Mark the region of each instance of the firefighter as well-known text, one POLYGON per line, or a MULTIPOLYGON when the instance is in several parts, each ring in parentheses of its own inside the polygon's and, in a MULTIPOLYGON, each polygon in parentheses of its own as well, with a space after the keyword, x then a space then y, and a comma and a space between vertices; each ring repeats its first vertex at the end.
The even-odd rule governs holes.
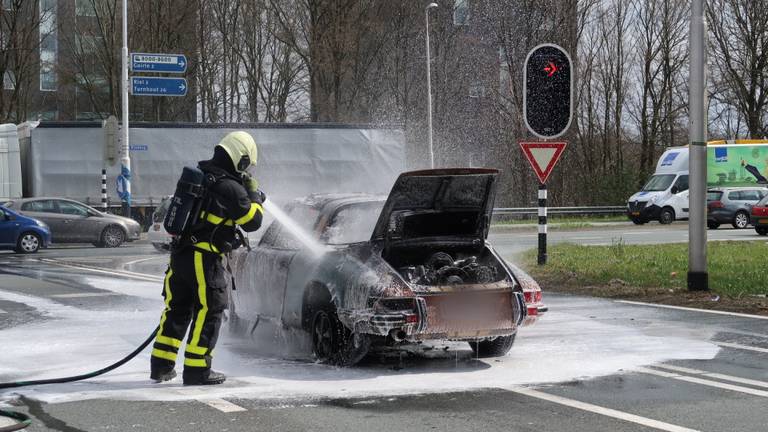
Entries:
POLYGON ((185 233, 177 237, 172 248, 169 267, 165 276, 163 296, 165 303, 151 357, 151 379, 157 382, 169 381, 177 375, 174 368, 183 339, 189 327, 189 333, 184 351, 183 385, 203 385, 222 384, 226 379, 225 375, 211 370, 211 362, 222 319, 222 314, 228 303, 227 278, 231 276, 222 263, 222 258, 231 251, 243 245, 246 240, 239 228, 247 232, 255 231, 261 226, 265 196, 258 188, 258 183, 251 175, 257 161, 257 146, 250 134, 242 131, 229 133, 215 148, 212 159, 199 162, 198 167, 205 173, 210 185, 202 197, 198 222, 185 233))

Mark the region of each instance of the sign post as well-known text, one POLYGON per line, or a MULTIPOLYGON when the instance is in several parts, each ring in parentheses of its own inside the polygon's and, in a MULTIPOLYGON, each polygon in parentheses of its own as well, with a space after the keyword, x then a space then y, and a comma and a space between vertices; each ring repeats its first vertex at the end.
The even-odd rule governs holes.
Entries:
POLYGON ((554 168, 562 155, 567 144, 566 142, 521 142, 520 145, 523 152, 534 171, 540 183, 538 195, 538 265, 544 265, 547 261, 547 190, 546 183, 554 168))
MULTIPOLYGON (((526 127, 534 135, 545 140, 556 138, 564 134, 569 127, 572 119, 573 96, 572 91, 573 84, 572 63, 570 56, 561 46, 546 43, 537 46, 530 51, 525 62, 523 85, 523 108, 526 127)), ((547 261, 547 180, 566 147, 567 142, 520 142, 524 154, 534 170, 540 182, 538 193, 538 265, 544 265, 547 261)))

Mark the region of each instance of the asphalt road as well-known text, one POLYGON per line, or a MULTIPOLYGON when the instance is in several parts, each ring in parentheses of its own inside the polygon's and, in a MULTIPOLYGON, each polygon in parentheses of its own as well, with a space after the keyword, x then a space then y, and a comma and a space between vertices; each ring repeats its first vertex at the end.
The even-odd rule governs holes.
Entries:
MULTIPOLYGON (((302 335, 269 328, 259 340, 242 340, 223 336, 214 365, 231 377, 225 385, 207 388, 181 386, 179 382, 156 385, 148 381, 148 352, 118 370, 88 382, 0 391, 0 405, 33 415, 35 422, 30 431, 303 431, 420 431, 429 430, 494 431, 765 431, 768 423, 768 319, 544 293, 550 310, 535 325, 523 328, 509 356, 499 359, 474 359, 465 344, 445 343, 404 354, 377 354, 355 369, 330 368, 310 362, 302 335)), ((154 327, 161 308, 159 279, 168 257, 154 252, 150 246, 140 244, 109 250, 86 247, 53 248, 30 258, 0 252, 0 381, 58 376, 94 370, 128 353, 154 327)), ((572 232, 552 231, 552 242, 610 243, 620 236, 626 243, 654 243, 685 240, 685 225, 666 227, 613 227, 572 232)), ((492 240, 507 255, 535 245, 535 235, 525 230, 493 235, 492 240)), ((711 237, 754 239, 753 231, 717 230, 711 237)))

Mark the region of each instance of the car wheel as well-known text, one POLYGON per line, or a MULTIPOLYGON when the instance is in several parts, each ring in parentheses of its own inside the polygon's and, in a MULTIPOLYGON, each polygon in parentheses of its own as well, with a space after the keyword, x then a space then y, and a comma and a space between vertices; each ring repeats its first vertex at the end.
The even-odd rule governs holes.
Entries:
POLYGON ((710 229, 715 230, 713 229, 718 229, 720 225, 720 223, 716 222, 707 222, 707 227, 710 229))
POLYGON ((742 229, 746 228, 749 224, 749 216, 746 212, 738 211, 734 217, 732 224, 734 228, 738 229, 742 229))
POLYGON ((104 229, 101 235, 101 239, 100 244, 101 247, 114 248, 118 247, 124 242, 125 236, 123 230, 119 227, 114 225, 110 225, 104 229))
POLYGON ((15 250, 18 253, 26 254, 30 254, 38 252, 42 242, 40 236, 33 232, 24 232, 19 236, 15 250))
POLYGON ((514 343, 516 335, 514 334, 509 336, 501 336, 491 340, 477 341, 470 341, 469 344, 477 358, 498 357, 506 355, 512 347, 514 343))
POLYGON ((313 353, 319 362, 337 366, 353 366, 365 357, 370 347, 370 339, 367 335, 354 333, 348 330, 338 318, 335 307, 330 304, 326 304, 314 311, 310 329, 312 340, 313 353))
POLYGON ((642 225, 646 223, 646 222, 636 218, 631 218, 631 221, 636 225, 642 225))
POLYGON ((756 227, 755 229, 757 234, 764 236, 768 235, 768 227, 756 227))
POLYGON ((669 208, 663 208, 660 214, 659 221, 662 224, 671 224, 675 219, 675 214, 673 209, 669 208))

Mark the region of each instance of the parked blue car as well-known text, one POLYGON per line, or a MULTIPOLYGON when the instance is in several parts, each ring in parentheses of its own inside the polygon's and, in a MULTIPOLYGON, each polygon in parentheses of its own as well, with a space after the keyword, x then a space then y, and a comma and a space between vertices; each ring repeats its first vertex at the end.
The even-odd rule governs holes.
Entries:
POLYGON ((0 206, 0 249, 12 249, 19 253, 28 254, 35 253, 41 248, 45 248, 51 243, 51 233, 49 228, 44 222, 25 216, 19 214, 3 206, 0 206))

